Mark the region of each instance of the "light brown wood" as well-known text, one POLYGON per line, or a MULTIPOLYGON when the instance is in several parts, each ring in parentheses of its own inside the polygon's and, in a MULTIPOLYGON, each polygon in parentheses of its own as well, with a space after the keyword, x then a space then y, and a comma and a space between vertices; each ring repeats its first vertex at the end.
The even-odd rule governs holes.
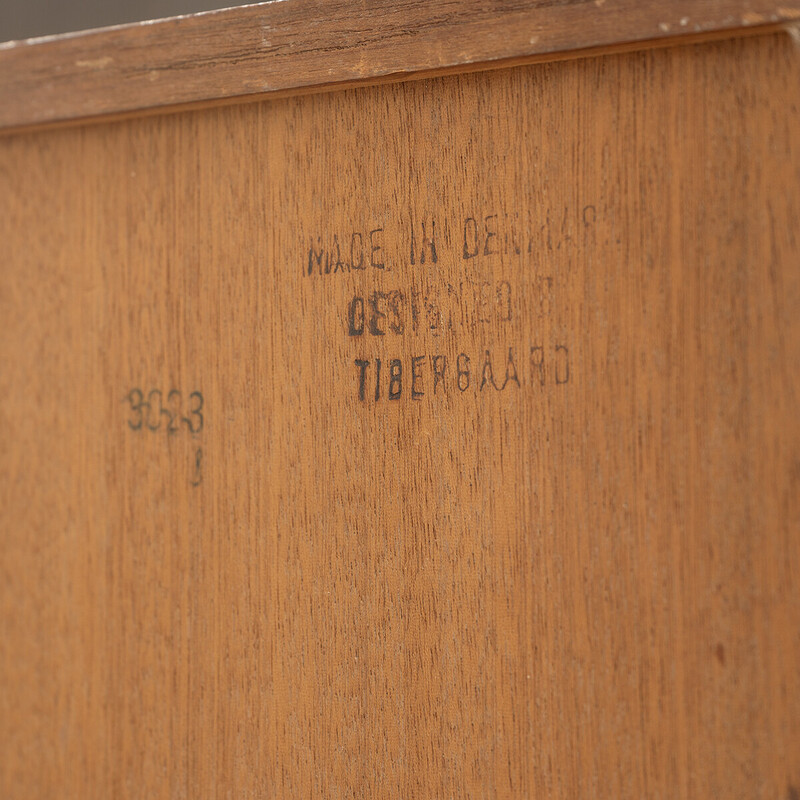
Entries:
POLYGON ((409 0, 399 3, 389 0, 285 0, 70 35, 8 43, 0 48, 0 130, 81 119, 171 109, 194 103, 237 101, 282 94, 458 70, 580 54, 600 48, 672 43, 677 39, 739 33, 800 20, 800 0, 518 0, 498 3, 485 0, 409 0))
POLYGON ((643 798, 797 798, 800 787, 800 269, 800 52, 788 36, 772 36, 421 81, 0 139, 0 795, 4 798, 643 798), (402 364, 402 386, 390 380, 395 358, 402 364))

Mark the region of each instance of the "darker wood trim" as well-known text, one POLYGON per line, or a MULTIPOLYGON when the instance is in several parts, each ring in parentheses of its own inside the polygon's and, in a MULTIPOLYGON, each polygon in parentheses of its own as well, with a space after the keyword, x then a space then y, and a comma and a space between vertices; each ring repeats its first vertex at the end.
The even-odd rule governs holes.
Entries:
POLYGON ((276 0, 266 3, 163 20, 0 45, 0 131, 71 121, 172 110, 195 105, 245 100, 524 62, 556 59, 599 51, 753 32, 800 20, 800 0, 495 0, 361 0, 276 0))

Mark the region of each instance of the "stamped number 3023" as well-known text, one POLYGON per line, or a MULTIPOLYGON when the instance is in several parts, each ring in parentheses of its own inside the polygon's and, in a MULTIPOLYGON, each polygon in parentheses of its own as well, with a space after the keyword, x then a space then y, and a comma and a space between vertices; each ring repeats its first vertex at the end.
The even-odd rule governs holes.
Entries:
POLYGON ((192 434, 198 434, 202 431, 204 423, 203 412, 203 395, 197 391, 192 392, 185 401, 181 392, 174 389, 164 395, 160 389, 153 389, 146 393, 138 388, 133 388, 125 398, 130 407, 131 414, 128 420, 129 427, 136 431, 146 429, 157 433, 163 426, 168 434, 178 433, 183 425, 192 434))
MULTIPOLYGON (((146 393, 138 388, 132 388, 125 398, 125 402, 129 404, 130 416, 126 424, 134 431, 148 430, 155 433, 163 428, 169 436, 187 429, 192 436, 196 436, 202 432, 204 425, 203 409, 204 403, 203 395, 198 391, 191 392, 185 400, 180 390, 173 389, 165 395, 160 389, 153 389, 146 393)), ((195 488, 202 483, 203 471, 203 448, 197 447, 194 452, 191 483, 195 488)))

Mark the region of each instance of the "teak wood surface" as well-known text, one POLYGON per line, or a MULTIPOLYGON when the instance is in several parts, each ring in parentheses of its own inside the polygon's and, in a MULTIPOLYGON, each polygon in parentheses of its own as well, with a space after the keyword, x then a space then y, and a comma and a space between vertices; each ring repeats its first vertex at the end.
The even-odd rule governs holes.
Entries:
POLYGON ((0 797, 6 800, 138 798, 797 798, 800 793, 800 86, 800 51, 788 35, 768 36, 444 77, 0 138, 0 797))

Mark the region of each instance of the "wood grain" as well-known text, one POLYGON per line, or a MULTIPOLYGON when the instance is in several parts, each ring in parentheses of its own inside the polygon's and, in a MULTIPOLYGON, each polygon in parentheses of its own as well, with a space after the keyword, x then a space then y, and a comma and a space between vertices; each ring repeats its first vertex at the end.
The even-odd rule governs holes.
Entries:
POLYGON ((0 45, 0 129, 178 107, 191 103, 249 99, 358 82, 394 79, 526 59, 549 59, 599 48, 647 43, 672 43, 676 38, 738 33, 800 19, 800 0, 502 0, 443 0, 439 2, 375 0, 286 0, 90 32, 0 45))
POLYGON ((800 313, 800 82, 800 53, 787 36, 772 36, 443 78, 2 138, 0 147, 0 796, 7 799, 184 797, 795 798, 800 790, 800 313), (393 360, 404 370, 391 400, 393 360), (362 401, 358 361, 368 361, 362 401))

